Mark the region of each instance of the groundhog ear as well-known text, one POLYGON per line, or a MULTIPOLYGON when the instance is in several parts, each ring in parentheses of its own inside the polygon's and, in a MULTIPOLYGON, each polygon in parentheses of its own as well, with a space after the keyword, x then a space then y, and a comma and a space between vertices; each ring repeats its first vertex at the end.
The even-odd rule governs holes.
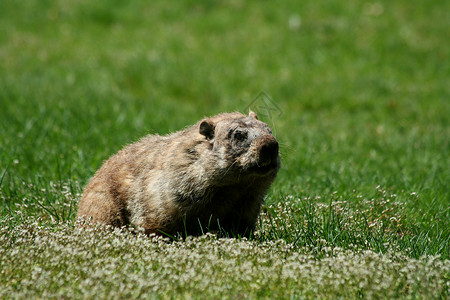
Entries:
POLYGON ((258 117, 256 113, 250 110, 249 113, 249 117, 251 117, 255 119, 258 119, 258 117))
POLYGON ((203 120, 200 125, 199 129, 199 133, 203 135, 209 140, 213 139, 214 137, 214 131, 215 127, 213 123, 209 120, 203 120))

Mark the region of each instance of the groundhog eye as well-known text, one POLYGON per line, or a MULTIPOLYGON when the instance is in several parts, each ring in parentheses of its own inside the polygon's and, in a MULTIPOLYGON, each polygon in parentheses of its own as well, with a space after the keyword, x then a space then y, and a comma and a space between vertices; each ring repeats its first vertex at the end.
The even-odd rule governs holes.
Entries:
POLYGON ((244 140, 246 138, 246 134, 238 130, 237 130, 234 135, 234 138, 240 141, 244 140))

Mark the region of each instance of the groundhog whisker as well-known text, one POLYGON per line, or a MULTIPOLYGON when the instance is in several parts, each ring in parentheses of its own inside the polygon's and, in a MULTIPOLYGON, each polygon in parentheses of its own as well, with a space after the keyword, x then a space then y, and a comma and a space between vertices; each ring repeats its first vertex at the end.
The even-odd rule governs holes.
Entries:
POLYGON ((234 161, 225 171, 223 175, 223 178, 225 178, 228 173, 232 168, 233 166, 237 164, 237 161, 234 161))

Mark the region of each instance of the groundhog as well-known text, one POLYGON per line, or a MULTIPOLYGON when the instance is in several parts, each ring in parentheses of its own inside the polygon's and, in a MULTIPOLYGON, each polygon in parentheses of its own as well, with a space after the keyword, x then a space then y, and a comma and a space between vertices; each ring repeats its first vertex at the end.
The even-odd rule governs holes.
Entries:
POLYGON ((230 233, 234 235, 247 236, 253 231, 266 193, 270 185, 274 180, 280 167, 279 146, 268 125, 258 119, 256 114, 250 110, 248 117, 238 112, 220 114, 200 121, 196 124, 183 130, 166 136, 148 135, 137 142, 126 147, 106 161, 86 186, 79 204, 78 217, 88 217, 93 221, 117 227, 128 226, 143 228, 146 233, 173 236, 178 234, 199 235, 210 231, 230 233))

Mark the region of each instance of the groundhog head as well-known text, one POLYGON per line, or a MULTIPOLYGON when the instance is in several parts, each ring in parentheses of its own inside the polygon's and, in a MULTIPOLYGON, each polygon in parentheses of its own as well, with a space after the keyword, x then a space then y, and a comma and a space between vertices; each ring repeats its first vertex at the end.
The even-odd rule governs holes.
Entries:
POLYGON ((203 120, 199 126, 199 131, 210 144, 210 149, 219 158, 216 165, 227 173, 227 177, 235 175, 262 176, 269 176, 274 177, 280 167, 279 146, 268 125, 263 122, 258 120, 257 115, 251 111, 248 116, 238 113, 224 114, 211 118, 203 120))

